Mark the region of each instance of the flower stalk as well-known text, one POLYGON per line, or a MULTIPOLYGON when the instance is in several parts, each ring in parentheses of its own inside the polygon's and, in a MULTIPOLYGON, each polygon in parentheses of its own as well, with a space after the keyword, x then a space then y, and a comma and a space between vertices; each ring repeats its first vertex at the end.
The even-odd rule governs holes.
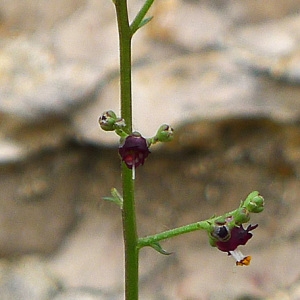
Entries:
POLYGON ((198 230, 205 230, 208 235, 210 245, 235 257, 237 265, 246 265, 250 264, 251 256, 245 256, 236 248, 240 245, 245 245, 252 236, 251 230, 255 229, 257 225, 249 225, 245 230, 242 225, 250 220, 250 213, 258 213, 264 210, 264 201, 257 191, 250 193, 237 209, 223 215, 183 226, 145 237, 139 238, 137 232, 135 200, 134 196, 135 170, 138 166, 143 165, 150 152, 148 147, 159 142, 167 142, 173 140, 173 128, 166 124, 161 125, 154 137, 146 139, 139 133, 132 131, 132 117, 131 46, 132 37, 138 29, 148 23, 152 18, 144 18, 155 0, 146 0, 131 24, 129 22, 127 0, 113 0, 116 11, 119 39, 120 77, 120 98, 121 116, 119 117, 112 111, 105 112, 99 119, 99 124, 104 131, 114 131, 120 138, 119 152, 122 162, 122 196, 116 189, 112 189, 112 196, 103 198, 116 204, 122 209, 122 215, 125 261, 125 300, 138 300, 139 268, 139 250, 144 247, 149 246, 162 254, 170 254, 161 247, 159 243, 164 240, 186 233, 198 230))
MULTIPOLYGON (((151 246, 161 241, 183 234, 191 232, 198 230, 205 230, 209 234, 210 242, 212 246, 216 247, 220 241, 220 238, 215 236, 214 235, 215 228, 219 226, 222 227, 225 223, 228 228, 229 233, 231 231, 235 232, 237 227, 241 226, 241 224, 248 222, 250 219, 250 211, 248 210, 249 202, 253 204, 252 199, 259 200, 258 202, 257 208, 259 208, 259 212, 263 211, 264 205, 263 197, 259 195, 258 191, 254 191, 247 196, 246 200, 242 201, 238 208, 221 216, 213 217, 209 219, 202 221, 197 222, 166 231, 157 234, 146 236, 148 237, 139 238, 138 243, 138 247, 139 249, 147 246, 151 246)), ((245 232, 249 235, 248 231, 250 231, 258 226, 249 226, 245 232)), ((246 243, 250 237, 244 242, 246 243)), ((229 240, 230 236, 226 239, 229 240)), ((254 213, 257 211, 252 211, 254 213)))

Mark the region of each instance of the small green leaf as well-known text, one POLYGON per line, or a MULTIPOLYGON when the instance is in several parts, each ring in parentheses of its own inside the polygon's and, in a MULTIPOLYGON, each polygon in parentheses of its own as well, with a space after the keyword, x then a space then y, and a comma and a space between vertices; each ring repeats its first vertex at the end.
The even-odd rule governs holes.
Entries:
POLYGON ((112 188, 111 191, 111 193, 112 197, 103 197, 103 200, 112 202, 116 204, 122 209, 123 205, 123 199, 119 192, 118 192, 116 188, 112 188))
POLYGON ((160 244, 157 242, 153 243, 149 245, 151 247, 160 253, 164 255, 168 255, 172 254, 172 252, 168 252, 162 248, 160 244))
POLYGON ((137 29, 139 29, 149 23, 153 18, 153 16, 146 18, 141 21, 140 24, 139 24, 137 29))

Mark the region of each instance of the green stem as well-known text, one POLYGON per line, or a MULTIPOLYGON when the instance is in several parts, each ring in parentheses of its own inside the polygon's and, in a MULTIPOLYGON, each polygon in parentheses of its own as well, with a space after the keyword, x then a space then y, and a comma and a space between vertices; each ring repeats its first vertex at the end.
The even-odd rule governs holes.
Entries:
POLYGON ((149 10, 152 5, 154 1, 155 0, 146 0, 146 1, 134 19, 130 26, 132 35, 140 28, 140 24, 141 24, 145 16, 149 10))
POLYGON ((125 251, 125 300, 138 300, 138 284, 139 280, 138 275, 138 269, 139 265, 138 259, 139 251, 137 247, 138 241, 136 225, 135 200, 134 202, 134 182, 132 179, 132 173, 123 162, 122 167, 123 195, 123 206, 122 213, 123 227, 123 231, 125 251))
MULTIPOLYGON (((211 229, 211 225, 219 221, 221 222, 227 218, 232 217, 232 226, 239 225, 248 221, 249 217, 247 213, 245 215, 243 209, 244 205, 249 199, 249 198, 253 193, 247 197, 246 201, 241 202, 240 207, 230 212, 228 212, 221 216, 215 216, 209 219, 182 226, 156 234, 148 236, 141 238, 139 238, 138 243, 138 248, 140 249, 146 246, 151 246, 151 245, 160 241, 174 237, 183 234, 198 230, 204 230, 208 231, 211 229)), ((259 193, 258 192, 254 192, 254 196, 259 193)))
POLYGON ((138 243, 138 247, 139 249, 146 246, 151 246, 151 244, 153 244, 163 240, 177 236, 186 233, 202 229, 203 230, 207 230, 211 227, 207 220, 194 223, 190 224, 180 227, 169 230, 156 234, 144 237, 139 239, 138 243))
POLYGON ((131 41, 132 37, 128 19, 127 3, 126 0, 117 0, 115 3, 118 24, 119 40, 120 66, 120 88, 121 110, 121 116, 125 121, 126 125, 126 129, 130 132, 132 132, 132 98, 131 75, 131 41))
MULTIPOLYGON (((122 214, 125 258, 125 300, 138 300, 138 250, 137 246, 138 240, 136 224, 136 218, 134 194, 134 181, 132 177, 132 170, 128 169, 126 165, 122 162, 122 176, 123 198, 123 205, 122 214)), ((128 132, 132 132, 132 98, 131 75, 131 40, 132 36, 129 24, 128 17, 127 3, 126 0, 116 0, 115 3, 117 17, 119 37, 120 69, 120 88, 121 110, 121 115, 126 124, 126 129, 128 132)))

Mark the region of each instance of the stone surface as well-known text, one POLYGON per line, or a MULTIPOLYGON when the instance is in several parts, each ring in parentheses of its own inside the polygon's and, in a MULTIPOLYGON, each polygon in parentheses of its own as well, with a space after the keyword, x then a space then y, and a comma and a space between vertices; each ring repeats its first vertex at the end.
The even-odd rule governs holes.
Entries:
POLYGON ((3 260, 0 261, 0 289, 1 299, 6 300, 15 300, 19 299, 26 300, 49 300, 60 288, 59 283, 52 277, 42 261, 34 257, 26 256, 21 259, 11 262, 3 260))
MULTIPOLYGON (((258 108, 253 102, 255 88, 258 84, 251 76, 239 69, 229 61, 227 56, 217 51, 206 55, 195 55, 183 56, 148 66, 148 68, 136 69, 133 75, 133 110, 133 114, 135 130, 139 130, 146 136, 153 136, 160 125, 166 122, 174 126, 181 122, 188 122, 198 118, 217 118, 240 114, 250 115, 259 113, 258 108), (156 111, 153 117, 151 111, 156 111), (159 110, 155 109, 159 106, 159 110)), ((96 142, 102 139, 116 141, 116 137, 112 133, 102 132, 95 126, 95 122, 103 111, 110 109, 118 111, 118 80, 114 80, 101 92, 98 100, 86 109, 78 111, 74 125, 79 127, 76 131, 80 137, 96 142)))
MULTIPOLYGON (((298 120, 300 107, 299 96, 300 89, 282 85, 279 89, 276 84, 266 79, 251 75, 247 70, 238 67, 226 54, 217 51, 206 54, 182 56, 154 64, 146 68, 136 69, 133 73, 133 107, 134 129, 143 133, 146 137, 153 136, 160 125, 166 122, 176 127, 183 123, 187 123, 197 119, 208 119, 225 118, 231 116, 268 116, 274 120, 285 121, 298 120), (149 113, 155 111, 154 115, 149 113)), ((111 109, 118 112, 118 79, 110 82, 100 94, 98 100, 88 107, 78 111, 74 119, 75 131, 79 138, 96 144, 104 140, 108 143, 116 143, 117 139, 114 134, 100 131, 96 121, 104 110, 111 109)))
POLYGON ((299 62, 299 49, 300 37, 299 33, 300 23, 300 18, 298 14, 294 14, 279 21, 267 22, 256 25, 250 25, 236 29, 232 37, 227 40, 229 48, 229 50, 238 61, 251 67, 252 68, 261 72, 265 72, 277 79, 283 79, 292 83, 299 83, 299 71, 300 67, 299 62))
MULTIPOLYGON (((70 235, 67 242, 54 257, 49 260, 49 267, 53 273, 64 279, 66 286, 75 287, 84 286, 105 291, 113 294, 119 290, 122 290, 122 275, 123 277, 122 267, 123 263, 122 248, 123 250, 120 218, 117 217, 112 219, 111 213, 107 217, 104 215, 99 215, 99 211, 93 212, 90 207, 88 211, 81 223, 79 230, 70 235), (105 265, 105 261, 110 263, 105 265)), ((116 215, 119 212, 115 210, 116 215)), ((102 196, 99 193, 98 197, 102 196)))
POLYGON ((77 153, 69 151, 63 154, 46 153, 42 154, 38 157, 33 157, 29 160, 18 165, 3 165, 0 170, 0 188, 1 192, 0 207, 0 223, 2 229, 0 233, 0 252, 2 256, 20 255, 26 253, 50 253, 57 248, 62 241, 65 235, 74 224, 77 218, 76 207, 78 188, 76 190, 79 158, 77 153))
POLYGON ((37 0, 25 0, 21 2, 14 1, 0 0, 1 14, 1 22, 3 33, 9 33, 9 32, 17 34, 23 32, 27 34, 30 33, 41 30, 50 30, 54 25, 67 18, 71 15, 87 1, 85 0, 66 0, 62 1, 58 0, 43 3, 37 0))
POLYGON ((271 20, 279 20, 294 13, 298 11, 299 7, 299 2, 294 0, 277 0, 276 3, 272 0, 260 1, 244 0, 246 1, 241 2, 233 0, 227 1, 212 1, 231 18, 233 18, 237 26, 243 25, 251 23, 268 22, 271 20))
POLYGON ((154 40, 158 40, 164 43, 170 43, 177 47, 193 52, 209 48, 217 47, 224 35, 229 29, 230 25, 232 24, 232 20, 230 19, 214 6, 204 1, 200 2, 186 2, 175 0, 167 0, 169 1, 155 2, 151 12, 155 17, 154 18, 146 29, 145 28, 148 37, 154 40))
POLYGON ((0 161, 1 164, 17 162, 23 161, 34 155, 42 151, 48 151, 64 147, 70 139, 72 135, 72 130, 67 119, 53 116, 51 117, 43 118, 43 120, 33 120, 29 121, 14 115, 5 115, 1 115, 0 130, 1 130, 0 139, 2 145, 0 161))
MULTIPOLYGON (((233 209, 251 190, 259 190, 266 199, 265 213, 253 217, 252 221, 260 223, 253 238, 242 251, 252 256, 251 267, 236 268, 231 258, 209 246, 206 234, 194 233, 163 243, 165 249, 175 254, 164 258, 151 249, 141 250, 141 299, 149 300, 218 299, 299 299, 299 207, 298 202, 300 165, 299 98, 299 0, 191 1, 169 0, 156 3, 151 12, 155 18, 133 38, 133 73, 134 129, 139 130, 146 136, 152 136, 161 123, 171 123, 176 129, 175 141, 152 152, 145 165, 137 170, 136 179, 139 234, 144 235, 175 227, 233 209)), ((0 260, 0 277, 1 299, 44 299, 90 299, 123 300, 123 249, 120 211, 110 203, 103 202, 101 197, 109 195, 111 187, 121 188, 117 150, 98 148, 118 143, 115 134, 101 132, 97 123, 99 115, 106 109, 118 110, 118 47, 115 15, 112 3, 106 0, 21 1, 0 0, 0 179, 0 254, 11 257, 11 262, 0 260), (15 259, 15 255, 38 252, 49 254, 45 258, 15 259)), ((139 9, 141 1, 129 1, 131 17, 139 9)))
POLYGON ((0 111, 7 114, 19 115, 24 118, 31 119, 41 119, 44 115, 65 114, 70 111, 73 106, 83 99, 88 96, 95 87, 98 74, 92 68, 77 62, 59 62, 53 53, 42 44, 34 40, 24 36, 20 36, 13 39, 9 39, 2 41, 0 57, 1 68, 0 91, 1 100, 0 105, 0 111))
POLYGON ((13 142, 8 140, 2 140, 0 143, 0 163, 3 164, 7 164, 21 161, 25 159, 26 155, 26 151, 18 144, 14 141, 13 142))
POLYGON ((117 298, 114 296, 109 296, 104 294, 100 291, 87 288, 82 288, 80 289, 72 289, 65 291, 62 292, 58 294, 53 298, 50 299, 53 300, 115 300, 120 299, 122 298, 117 298))

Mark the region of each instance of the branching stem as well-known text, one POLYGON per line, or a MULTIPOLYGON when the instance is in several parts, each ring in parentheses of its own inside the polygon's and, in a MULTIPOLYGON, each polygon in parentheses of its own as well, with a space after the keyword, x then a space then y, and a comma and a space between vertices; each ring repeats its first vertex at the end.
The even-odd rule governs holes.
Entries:
POLYGON ((147 13, 152 5, 154 1, 155 0, 146 0, 144 4, 138 13, 133 21, 130 26, 132 36, 141 26, 142 22, 144 19, 147 13))

